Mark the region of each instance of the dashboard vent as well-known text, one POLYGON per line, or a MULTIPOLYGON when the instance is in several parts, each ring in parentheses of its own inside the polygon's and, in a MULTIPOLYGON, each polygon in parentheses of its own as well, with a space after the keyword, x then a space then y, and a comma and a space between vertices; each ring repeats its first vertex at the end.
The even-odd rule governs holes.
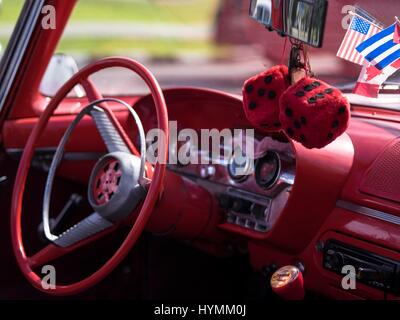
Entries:
POLYGON ((396 139, 380 154, 367 171, 361 183, 360 190, 361 192, 396 202, 400 202, 400 139, 396 139))

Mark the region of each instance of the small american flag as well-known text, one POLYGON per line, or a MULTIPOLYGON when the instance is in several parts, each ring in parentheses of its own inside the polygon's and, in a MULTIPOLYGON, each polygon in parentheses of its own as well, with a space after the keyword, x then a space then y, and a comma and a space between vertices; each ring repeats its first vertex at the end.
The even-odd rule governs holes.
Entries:
POLYGON ((348 29, 340 47, 337 53, 338 57, 363 66, 364 58, 360 53, 356 51, 356 47, 361 43, 372 36, 381 31, 381 28, 366 20, 355 15, 354 15, 351 22, 350 26, 348 29))

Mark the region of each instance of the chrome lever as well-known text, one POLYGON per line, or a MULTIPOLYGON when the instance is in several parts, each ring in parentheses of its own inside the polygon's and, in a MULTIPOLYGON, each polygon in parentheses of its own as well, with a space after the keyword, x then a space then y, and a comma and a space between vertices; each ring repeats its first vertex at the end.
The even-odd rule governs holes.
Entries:
POLYGON ((54 220, 54 223, 51 229, 53 232, 57 233, 60 226, 62 226, 72 209, 77 207, 82 203, 83 199, 83 197, 79 195, 74 193, 75 194, 72 194, 67 202, 64 206, 60 213, 54 220))
MULTIPOLYGON (((83 197, 79 195, 74 193, 75 194, 72 194, 67 202, 64 206, 60 213, 54 218, 51 218, 49 222, 50 222, 50 228, 52 232, 56 233, 60 232, 60 230, 63 225, 67 219, 71 211, 79 206, 83 201, 83 197)), ((44 242, 48 242, 45 236, 44 235, 44 231, 43 222, 39 225, 38 230, 39 236, 44 242)))

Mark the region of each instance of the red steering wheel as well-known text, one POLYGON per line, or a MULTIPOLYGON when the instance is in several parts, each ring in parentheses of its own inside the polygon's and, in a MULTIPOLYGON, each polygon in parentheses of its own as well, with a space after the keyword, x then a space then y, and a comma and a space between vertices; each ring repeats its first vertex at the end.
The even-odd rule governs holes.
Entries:
MULTIPOLYGON (((123 191, 130 188, 132 183, 137 185, 140 190, 139 154, 130 141, 110 109, 106 106, 105 101, 89 79, 90 75, 103 69, 113 67, 120 67, 128 69, 139 75, 146 83, 150 89, 156 108, 158 127, 168 140, 168 115, 165 101, 161 88, 152 73, 141 64, 128 58, 114 57, 98 61, 82 69, 62 86, 41 115, 26 144, 17 173, 13 192, 11 214, 11 230, 13 249, 19 266, 26 279, 36 288, 51 295, 69 295, 81 292, 96 284, 107 276, 124 258, 135 244, 147 224, 161 189, 165 173, 168 147, 158 149, 158 159, 151 177, 145 192, 141 189, 142 199, 131 199, 139 194, 123 191), (77 84, 81 84, 85 90, 91 104, 86 113, 95 112, 108 121, 101 129, 108 128, 113 136, 111 140, 102 134, 103 140, 112 147, 122 143, 129 152, 113 152, 108 147, 109 154, 99 160, 92 173, 91 181, 89 185, 89 198, 93 198, 91 203, 95 210, 95 214, 84 220, 58 237, 50 244, 31 257, 26 256, 21 228, 22 204, 27 177, 36 144, 44 130, 50 118, 60 103, 65 97, 77 84), (118 228, 119 222, 133 211, 132 202, 136 205, 143 199, 143 205, 129 233, 122 244, 110 259, 90 276, 72 284, 62 285, 55 284, 55 288, 47 289, 43 287, 42 278, 33 270, 96 240, 118 228), (118 139, 117 144, 113 145, 113 137, 118 139), (99 188, 100 183, 104 185, 103 192, 99 188), (100 226, 93 230, 92 225, 100 226), (120 190, 116 189, 119 183, 120 190), (99 107, 95 106, 97 100, 99 107)), ((92 114, 97 126, 99 121, 92 114)), ((164 146, 168 146, 167 140, 164 146)))

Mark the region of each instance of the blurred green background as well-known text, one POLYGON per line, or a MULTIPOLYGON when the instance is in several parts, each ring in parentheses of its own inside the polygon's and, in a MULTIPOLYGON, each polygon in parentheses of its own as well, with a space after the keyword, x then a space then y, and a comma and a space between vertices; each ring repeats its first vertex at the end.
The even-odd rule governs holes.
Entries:
MULTIPOLYGON (((224 49, 215 45, 212 38, 210 30, 212 30, 219 0, 79 0, 68 27, 72 28, 71 33, 67 30, 59 46, 58 51, 74 54, 101 56, 112 54, 126 54, 138 52, 162 58, 174 56, 178 54, 193 53, 211 56, 223 55, 224 49), (153 33, 148 36, 139 32, 135 33, 135 27, 140 25, 142 31, 148 26, 149 31, 155 24, 167 30, 171 29, 170 36, 159 36, 153 33), (112 32, 94 36, 90 34, 90 30, 97 27, 101 29, 116 24, 120 25, 112 32), (188 31, 188 35, 183 37, 178 35, 173 31, 180 27, 184 30, 188 31), (194 37, 190 37, 192 30, 198 30, 194 37), (77 30, 82 30, 82 34, 78 34, 77 30)), ((22 6, 23 0, 0 0, 0 41, 4 49, 8 39, 7 35, 14 24, 22 6)))
MULTIPOLYGON (((75 11, 73 15, 73 21, 100 21, 104 22, 117 20, 131 22, 157 22, 162 21, 168 23, 206 23, 211 22, 218 0, 78 0, 79 11, 75 11)), ((13 22, 20 11, 23 0, 2 0, 1 15, 1 22, 13 22)))

